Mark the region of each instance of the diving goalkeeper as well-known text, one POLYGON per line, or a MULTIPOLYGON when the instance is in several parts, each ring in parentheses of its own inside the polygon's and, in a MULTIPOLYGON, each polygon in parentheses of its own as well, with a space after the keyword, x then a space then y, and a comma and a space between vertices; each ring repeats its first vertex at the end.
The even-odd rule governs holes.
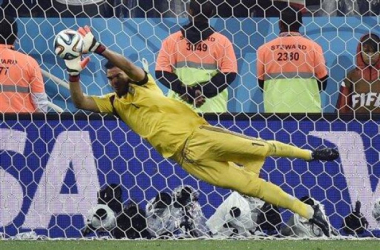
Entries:
MULTIPOLYGON (((326 236, 330 236, 329 225, 320 210, 318 206, 311 206, 286 193, 278 186, 259 178, 259 173, 267 156, 280 157, 299 158, 307 161, 316 160, 332 161, 339 157, 339 153, 334 149, 327 148, 310 151, 276 141, 268 141, 235 133, 225 129, 209 125, 207 121, 181 102, 165 97, 152 76, 123 56, 107 48, 96 40, 89 27, 85 26, 78 29, 84 38, 85 44, 83 53, 95 52, 108 60, 106 66, 106 75, 114 92, 104 96, 87 96, 83 94, 80 83, 80 72, 85 68, 89 61, 89 57, 81 59, 81 57, 71 60, 65 60, 69 78, 70 91, 73 102, 77 108, 99 113, 112 113, 120 118, 134 131, 149 142, 163 157, 171 159, 178 163, 186 171, 197 178, 215 186, 232 189, 242 194, 259 198, 274 205, 289 209, 307 219, 321 228, 326 236)), ((203 97, 198 94, 194 94, 199 98, 203 97)))

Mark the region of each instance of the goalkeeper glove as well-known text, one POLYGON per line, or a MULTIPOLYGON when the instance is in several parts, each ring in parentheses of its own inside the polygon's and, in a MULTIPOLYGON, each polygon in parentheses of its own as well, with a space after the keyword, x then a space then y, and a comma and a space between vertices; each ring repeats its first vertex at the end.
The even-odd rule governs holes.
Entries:
POLYGON ((105 51, 106 47, 97 41, 91 31, 90 27, 86 25, 87 26, 81 27, 78 30, 78 31, 82 36, 84 41, 84 45, 83 52, 84 53, 94 52, 98 54, 102 54, 105 51))
POLYGON ((80 72, 86 67, 90 60, 90 59, 91 58, 87 57, 82 60, 80 56, 79 57, 69 60, 64 60, 69 76, 69 81, 72 82, 79 82, 80 72))

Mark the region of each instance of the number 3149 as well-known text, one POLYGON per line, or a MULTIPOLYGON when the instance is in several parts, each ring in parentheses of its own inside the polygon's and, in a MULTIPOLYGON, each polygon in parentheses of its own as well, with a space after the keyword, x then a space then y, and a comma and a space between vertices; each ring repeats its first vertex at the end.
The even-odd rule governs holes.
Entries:
POLYGON ((201 42, 197 44, 193 44, 188 42, 186 45, 187 45, 187 48, 186 49, 190 51, 204 51, 204 52, 208 50, 208 47, 206 43, 201 43, 201 42))

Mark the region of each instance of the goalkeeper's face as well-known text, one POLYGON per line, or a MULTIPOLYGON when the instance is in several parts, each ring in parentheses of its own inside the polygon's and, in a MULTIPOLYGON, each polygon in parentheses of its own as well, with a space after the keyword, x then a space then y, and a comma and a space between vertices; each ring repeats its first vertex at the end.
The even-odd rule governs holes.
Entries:
POLYGON ((118 96, 122 96, 128 93, 128 91, 130 79, 126 73, 120 69, 116 67, 114 67, 107 70, 107 80, 108 78, 110 84, 115 92, 118 96))

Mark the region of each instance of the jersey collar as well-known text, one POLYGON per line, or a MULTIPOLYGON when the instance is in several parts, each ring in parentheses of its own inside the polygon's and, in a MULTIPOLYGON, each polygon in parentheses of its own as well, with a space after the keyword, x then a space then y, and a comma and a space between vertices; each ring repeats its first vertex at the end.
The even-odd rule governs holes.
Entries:
POLYGON ((298 36, 300 36, 302 35, 298 32, 282 32, 278 35, 281 37, 298 36))
POLYGON ((15 49, 14 45, 0 44, 0 49, 4 48, 9 49, 15 50, 13 49, 15 49))

